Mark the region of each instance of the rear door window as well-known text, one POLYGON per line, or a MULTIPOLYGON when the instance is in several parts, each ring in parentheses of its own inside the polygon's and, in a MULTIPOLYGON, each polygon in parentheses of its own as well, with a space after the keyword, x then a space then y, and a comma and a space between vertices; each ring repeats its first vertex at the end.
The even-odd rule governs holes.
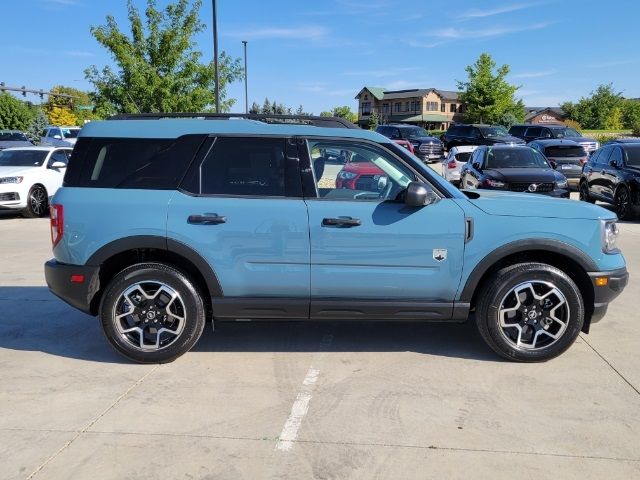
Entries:
POLYGON ((526 137, 535 138, 537 138, 541 136, 542 127, 530 127, 526 130, 525 135, 526 137))

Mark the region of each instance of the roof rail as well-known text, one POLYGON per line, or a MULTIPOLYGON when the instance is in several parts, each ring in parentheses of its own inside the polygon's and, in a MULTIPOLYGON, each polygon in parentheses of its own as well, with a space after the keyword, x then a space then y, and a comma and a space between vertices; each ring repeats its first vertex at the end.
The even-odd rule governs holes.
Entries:
POLYGON ((211 120, 247 119, 272 124, 298 124, 332 128, 347 128, 360 129, 358 126, 341 117, 332 117, 301 115, 259 114, 223 113, 225 114, 209 113, 137 113, 133 114, 118 114, 111 117, 107 120, 155 120, 171 118, 185 118, 211 120))

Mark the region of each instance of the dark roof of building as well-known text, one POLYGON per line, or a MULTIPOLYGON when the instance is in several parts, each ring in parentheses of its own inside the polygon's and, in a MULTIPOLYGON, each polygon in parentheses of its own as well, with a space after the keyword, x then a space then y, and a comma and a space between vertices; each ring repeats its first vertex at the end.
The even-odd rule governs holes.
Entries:
POLYGON ((357 99, 364 89, 367 89, 378 100, 389 100, 405 98, 422 97, 433 91, 444 100, 448 100, 450 101, 458 99, 458 92, 446 90, 441 90, 433 88, 428 88, 420 89, 416 88, 412 89, 394 90, 388 90, 378 87, 363 87, 356 97, 357 99))
POLYGON ((363 87, 355 98, 357 99, 359 96, 365 89, 369 91, 377 100, 381 100, 384 96, 384 93, 386 89, 382 87, 370 87, 367 86, 363 87))
POLYGON ((433 90, 444 99, 447 100, 457 100, 459 96, 459 92, 456 91, 452 91, 435 89, 433 90))
POLYGON ((551 112, 559 116, 564 117, 567 115, 562 108, 558 107, 525 107, 525 121, 529 120, 535 116, 545 112, 551 112))

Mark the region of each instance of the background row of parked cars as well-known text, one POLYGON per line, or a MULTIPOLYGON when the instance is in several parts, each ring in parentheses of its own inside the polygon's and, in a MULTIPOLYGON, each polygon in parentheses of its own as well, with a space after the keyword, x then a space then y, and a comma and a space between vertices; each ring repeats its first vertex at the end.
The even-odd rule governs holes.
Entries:
POLYGON ((66 168, 81 127, 49 126, 43 130, 39 146, 35 146, 22 131, 14 130, 0 130, 0 210, 20 211, 25 217, 41 217, 48 214, 49 201, 62 185, 66 168))

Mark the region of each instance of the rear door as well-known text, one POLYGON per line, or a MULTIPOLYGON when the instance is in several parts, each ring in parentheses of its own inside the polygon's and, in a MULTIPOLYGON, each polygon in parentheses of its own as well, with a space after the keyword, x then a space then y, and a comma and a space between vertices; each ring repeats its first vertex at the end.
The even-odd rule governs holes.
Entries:
POLYGON ((409 182, 420 177, 390 151, 370 142, 350 140, 309 139, 308 147, 301 152, 301 162, 309 161, 314 168, 303 168, 303 173, 321 170, 314 163, 322 160, 321 151, 330 147, 349 151, 353 161, 367 166, 367 177, 347 188, 336 188, 335 181, 339 170, 325 168, 321 179, 313 178, 311 188, 305 197, 309 213, 311 253, 311 318, 416 319, 450 319, 453 311, 453 301, 460 279, 464 251, 465 219, 463 210, 451 199, 443 198, 433 204, 422 207, 409 207, 398 197, 409 182))
POLYGON ((192 165, 182 184, 182 189, 174 194, 169 204, 167 234, 169 240, 184 243, 205 259, 212 269, 221 287, 220 296, 213 299, 213 313, 215 318, 308 318, 310 269, 309 232, 307 209, 302 197, 296 145, 291 140, 281 137, 220 137, 209 139, 192 165))
POLYGON ((590 193, 600 197, 606 198, 605 191, 605 166, 608 165, 609 158, 612 152, 612 146, 605 146, 600 152, 596 158, 588 174, 588 178, 590 193))
POLYGON ((619 182, 622 181, 620 168, 623 166, 623 156, 620 147, 613 147, 607 162, 602 167, 602 195, 611 201, 613 201, 616 188, 619 182))

